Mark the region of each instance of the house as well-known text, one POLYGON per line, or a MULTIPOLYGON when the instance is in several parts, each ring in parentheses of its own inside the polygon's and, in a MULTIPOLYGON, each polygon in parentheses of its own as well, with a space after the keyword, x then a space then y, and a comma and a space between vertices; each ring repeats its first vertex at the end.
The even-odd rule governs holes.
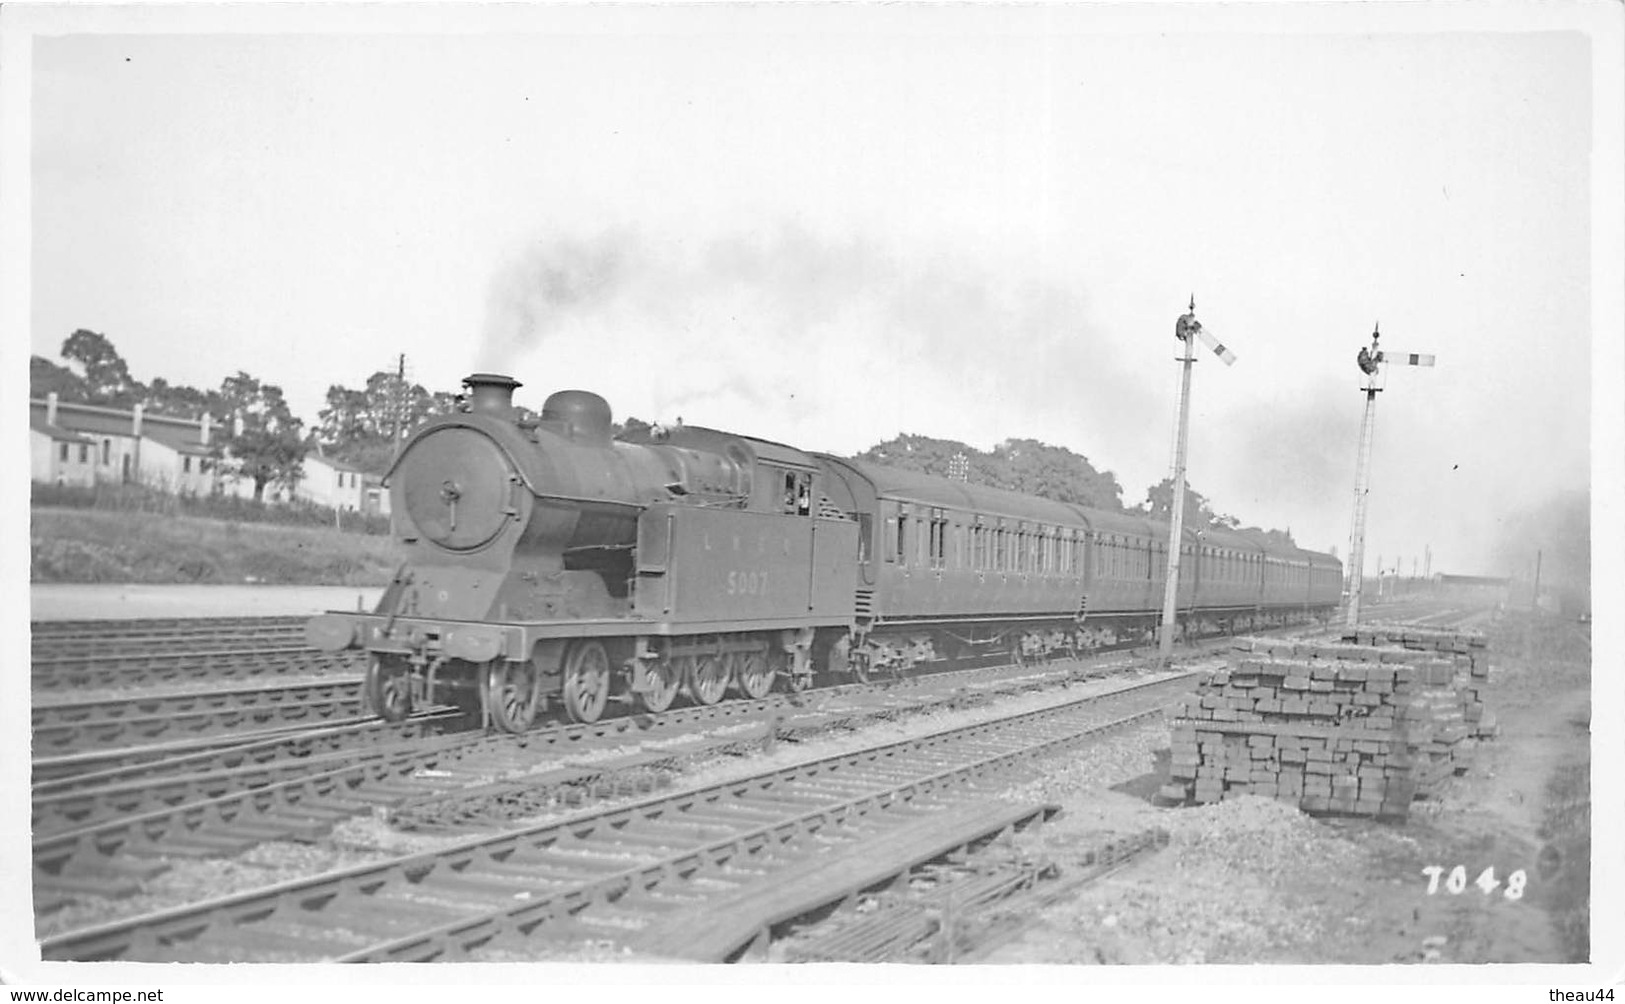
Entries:
POLYGON ((35 481, 60 484, 138 483, 168 491, 202 493, 213 491, 217 476, 210 458, 210 417, 194 420, 146 413, 140 404, 128 410, 71 402, 61 402, 54 392, 45 398, 30 400, 31 478, 35 481))
MULTIPOLYGON (((208 414, 192 419, 147 413, 140 404, 129 410, 62 401, 53 393, 30 401, 31 477, 35 482, 92 486, 98 483, 135 483, 178 494, 219 494, 248 499, 254 496, 253 479, 224 472, 212 454, 213 419, 208 414)), ((276 503, 301 500, 326 507, 388 515, 388 494, 377 478, 348 463, 322 455, 319 449, 303 458, 301 479, 291 487, 273 482, 264 486, 263 501, 276 503)))
POLYGON ((363 474, 363 494, 362 511, 370 515, 391 516, 390 492, 379 475, 363 474))
POLYGON ((360 511, 364 509, 366 497, 364 485, 365 474, 359 468, 338 459, 324 456, 318 447, 316 452, 307 454, 302 462, 303 474, 294 489, 295 498, 335 509, 360 511))
POLYGON ((92 452, 96 445, 90 437, 61 427, 42 415, 35 415, 30 411, 31 471, 33 480, 46 483, 89 486, 95 483, 94 458, 92 452))

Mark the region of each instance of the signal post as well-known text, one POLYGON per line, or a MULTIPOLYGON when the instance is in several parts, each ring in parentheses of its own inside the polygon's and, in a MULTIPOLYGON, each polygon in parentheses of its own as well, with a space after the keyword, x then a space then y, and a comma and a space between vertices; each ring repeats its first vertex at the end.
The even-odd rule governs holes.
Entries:
POLYGON ((1165 592, 1159 639, 1159 659, 1165 663, 1171 655, 1177 621, 1177 605, 1187 458, 1190 393, 1195 341, 1199 338, 1228 366, 1236 360, 1236 355, 1205 331, 1194 315, 1194 295, 1191 296, 1188 312, 1177 319, 1175 335, 1182 342, 1184 354, 1176 359, 1183 367, 1175 451, 1165 592))
POLYGON ((1390 362, 1400 365, 1433 367, 1436 358, 1430 354, 1408 353, 1385 353, 1378 348, 1380 330, 1374 326, 1370 348, 1361 348, 1356 360, 1366 380, 1363 392, 1365 400, 1358 451, 1353 513, 1349 550, 1349 562, 1345 577, 1346 626, 1353 627, 1358 622, 1363 576, 1363 555, 1368 496, 1376 395, 1385 389, 1383 364, 1390 362))

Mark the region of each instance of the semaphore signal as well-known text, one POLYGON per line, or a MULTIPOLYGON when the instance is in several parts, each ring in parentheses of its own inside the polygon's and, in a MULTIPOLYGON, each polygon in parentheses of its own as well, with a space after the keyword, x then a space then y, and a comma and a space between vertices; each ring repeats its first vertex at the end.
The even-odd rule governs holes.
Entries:
POLYGON ((1363 573, 1363 553, 1365 524, 1369 491, 1369 472, 1374 424, 1375 395, 1383 390, 1383 363, 1432 368, 1435 364, 1434 354, 1384 352, 1377 347, 1380 337, 1379 326, 1374 325, 1370 348, 1360 348, 1357 358, 1358 366, 1366 376, 1366 384, 1363 389, 1366 399, 1358 447, 1354 507, 1349 550, 1349 563, 1345 578, 1346 626, 1355 626, 1358 621, 1363 573))
POLYGON ((1194 342, 1199 339, 1228 366, 1236 361, 1236 355, 1206 331, 1194 315, 1194 296, 1192 294, 1188 312, 1177 319, 1175 335, 1184 345, 1183 355, 1177 359, 1183 367, 1175 452, 1167 572, 1159 645, 1160 658, 1165 661, 1171 655, 1177 617, 1177 595, 1183 525, 1183 508, 1186 483, 1186 467, 1191 376, 1191 368, 1194 363, 1194 342))

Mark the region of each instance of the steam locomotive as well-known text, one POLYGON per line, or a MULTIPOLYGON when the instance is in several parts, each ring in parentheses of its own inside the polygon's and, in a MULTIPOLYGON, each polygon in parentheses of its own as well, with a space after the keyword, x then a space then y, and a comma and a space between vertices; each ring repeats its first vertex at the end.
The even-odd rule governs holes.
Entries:
MULTIPOLYGON (((969 656, 999 654, 1022 662, 1149 638, 1161 612, 1168 528, 1151 520, 796 449, 773 442, 697 427, 658 428, 614 439, 610 406, 595 393, 566 389, 548 397, 538 420, 520 421, 512 399, 519 382, 501 374, 468 376, 463 411, 429 420, 406 441, 387 477, 405 560, 372 613, 326 613, 307 623, 308 642, 324 651, 365 650, 367 698, 378 715, 399 721, 417 707, 457 700, 502 730, 521 732, 555 704, 574 722, 595 722, 614 701, 660 713, 682 693, 700 705, 716 704, 731 690, 759 699, 778 685, 800 691, 820 679, 863 680, 969 656)), ((1213 528, 1183 535, 1178 607, 1181 632, 1245 630, 1328 614, 1338 603, 1342 574, 1337 558, 1213 528)))

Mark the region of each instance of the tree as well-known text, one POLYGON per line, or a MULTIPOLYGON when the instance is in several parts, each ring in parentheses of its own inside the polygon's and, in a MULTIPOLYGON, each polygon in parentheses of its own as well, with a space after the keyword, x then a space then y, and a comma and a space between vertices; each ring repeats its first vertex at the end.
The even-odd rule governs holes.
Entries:
POLYGON ((994 455, 1005 461, 1004 487, 1053 500, 1113 511, 1122 511, 1121 488, 1114 474, 1099 471, 1084 457, 1069 450, 1030 439, 1009 439, 995 447, 994 455))
POLYGON ((944 478, 952 477, 954 458, 963 455, 967 461, 969 482, 1111 511, 1122 511, 1121 488, 1114 474, 1098 471, 1086 458, 1065 448, 1030 439, 1008 439, 987 453, 960 442, 902 433, 857 455, 856 459, 944 478))
POLYGON ((302 460, 307 450, 300 434, 301 422, 293 417, 279 387, 261 382, 244 371, 224 380, 211 411, 225 433, 214 442, 214 455, 227 473, 254 481, 254 499, 262 501, 265 485, 274 482, 292 487, 302 475, 302 460), (240 432, 234 427, 238 418, 241 422, 240 432))
MULTIPOLYGON (((1215 515, 1207 498, 1188 484, 1185 489, 1183 522, 1185 527, 1194 530, 1223 525, 1215 515)), ((1160 522, 1170 522, 1172 513, 1173 478, 1167 478, 1148 489, 1146 499, 1140 506, 1138 511, 1160 522)))
MULTIPOLYGON (((417 426, 431 417, 455 412, 460 396, 449 392, 431 392, 388 371, 377 371, 368 378, 364 387, 357 389, 334 384, 329 386, 326 396, 326 407, 319 412, 317 425, 311 430, 311 445, 320 445, 325 453, 373 474, 383 474, 393 463, 398 439, 402 440, 417 426)), ((519 408, 519 418, 524 419, 529 413, 519 408)))
POLYGON ((876 445, 856 455, 854 459, 945 478, 951 477, 951 465, 955 454, 964 454, 970 464, 970 480, 976 483, 999 485, 1005 478, 1004 465, 995 461, 992 456, 960 442, 910 434, 900 434, 894 438, 876 445))
POLYGON ((644 436, 652 429, 652 424, 630 416, 622 422, 613 422, 611 428, 612 438, 619 439, 627 439, 634 442, 642 441, 644 436))
POLYGON ((171 385, 163 377, 155 377, 146 388, 141 400, 144 408, 151 412, 183 418, 198 419, 204 414, 213 412, 217 409, 219 393, 215 391, 203 391, 186 385, 171 385))
POLYGON ((90 394, 84 380, 70 369, 56 364, 38 355, 32 355, 30 359, 30 397, 43 399, 53 392, 63 401, 87 402, 90 394))
POLYGON ((54 390, 62 400, 129 408, 139 404, 148 412, 194 419, 214 409, 217 393, 170 383, 161 377, 155 377, 149 386, 131 377, 126 363, 106 336, 86 329, 77 329, 62 345, 61 356, 84 374, 37 356, 30 357, 31 397, 43 397, 54 390))
POLYGON ((125 408, 133 406, 144 394, 145 388, 131 377, 126 363, 106 336, 87 329, 77 329, 62 345, 60 354, 63 359, 78 366, 82 373, 89 403, 125 408))

